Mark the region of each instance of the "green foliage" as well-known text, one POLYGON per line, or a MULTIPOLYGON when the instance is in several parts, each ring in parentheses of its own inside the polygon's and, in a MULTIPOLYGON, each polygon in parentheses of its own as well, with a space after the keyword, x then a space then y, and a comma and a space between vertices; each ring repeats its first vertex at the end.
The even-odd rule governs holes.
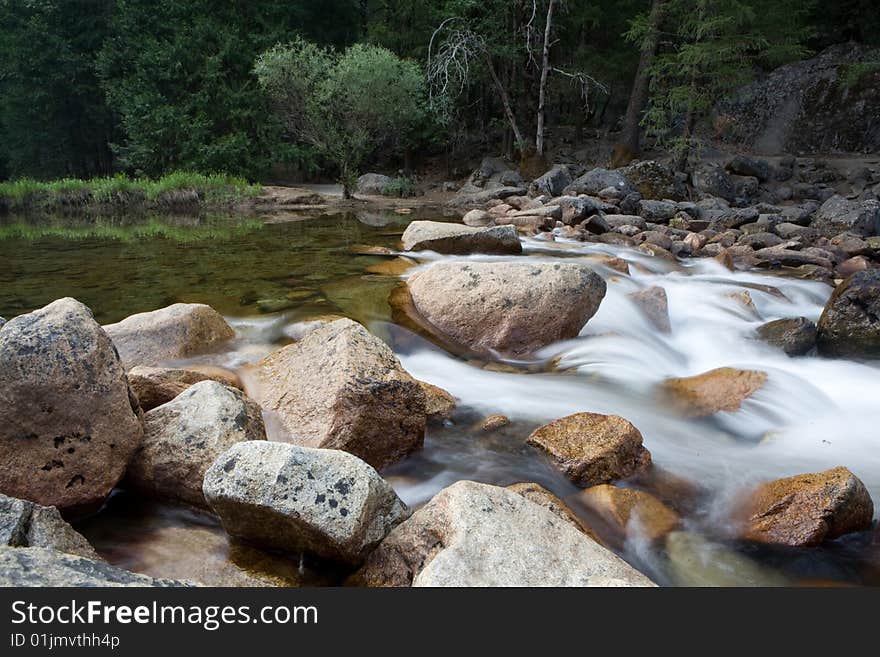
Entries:
POLYGON ((347 192, 351 190, 362 162, 379 147, 395 152, 412 145, 417 130, 426 120, 424 80, 419 67, 380 47, 357 44, 340 53, 331 49, 324 49, 302 38, 275 46, 259 56, 254 69, 258 80, 272 102, 278 116, 294 139, 315 149, 318 154, 333 163, 347 192))
POLYGON ((394 179, 381 190, 381 195, 391 197, 404 198, 415 197, 418 193, 418 188, 414 179, 406 176, 402 176, 394 179))
POLYGON ((849 90, 857 86, 863 78, 872 74, 880 70, 880 61, 864 61, 843 66, 838 82, 842 89, 849 90))

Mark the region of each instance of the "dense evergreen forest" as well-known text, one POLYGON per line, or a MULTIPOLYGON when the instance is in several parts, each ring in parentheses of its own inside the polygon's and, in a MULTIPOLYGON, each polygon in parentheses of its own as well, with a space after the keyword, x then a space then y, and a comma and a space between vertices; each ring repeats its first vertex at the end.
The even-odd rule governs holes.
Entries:
MULTIPOLYGON (((333 154, 334 148, 302 133, 299 119, 345 104, 338 121, 368 121, 355 107, 359 93, 381 98, 377 85, 394 83, 375 75, 377 67, 413 83, 398 94, 408 97, 407 116, 383 123, 384 130, 364 130, 362 157, 391 156, 399 166, 412 166, 412 155, 493 152, 511 156, 543 154, 546 134, 565 135, 573 144, 598 131, 614 134, 625 151, 638 151, 640 126, 652 141, 686 156, 694 126, 718 100, 759 72, 815 53, 830 45, 850 40, 874 46, 880 41, 880 18, 873 0, 842 0, 834 3, 794 0, 279 0, 1 0, 0 5, 0 179, 85 177, 115 173, 155 176, 174 170, 235 174, 257 181, 280 169, 345 176, 349 164, 333 154), (267 55, 275 45, 299 41, 326 55, 315 60, 315 81, 332 76, 338 88, 326 92, 323 106, 280 108, 267 55)), ((350 132, 335 149, 357 150, 350 132)))

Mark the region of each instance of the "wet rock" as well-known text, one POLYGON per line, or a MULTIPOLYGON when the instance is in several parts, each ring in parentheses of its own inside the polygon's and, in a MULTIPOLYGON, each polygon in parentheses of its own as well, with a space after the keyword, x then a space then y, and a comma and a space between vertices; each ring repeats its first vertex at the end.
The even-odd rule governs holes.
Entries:
POLYGON ((652 542, 658 540, 678 527, 681 521, 679 515, 651 494, 636 489, 620 488, 610 485, 604 484, 588 488, 579 494, 578 499, 588 508, 598 515, 611 530, 620 544, 626 539, 646 540, 652 542))
POLYGON ((407 251, 429 250, 449 254, 487 253, 492 254, 512 254, 521 253, 522 249, 516 230, 509 226, 499 226, 484 228, 478 228, 451 223, 428 221, 415 221, 409 224, 402 236, 403 248, 407 251))
POLYGON ((505 488, 548 510, 559 518, 585 534, 595 541, 600 542, 593 530, 584 522, 566 505, 564 501, 542 486, 533 482, 523 482, 510 485, 505 488))
POLYGON ((678 201, 687 198, 687 188, 683 181, 679 179, 674 170, 653 160, 632 163, 623 170, 625 178, 636 188, 644 199, 669 199, 678 201))
POLYGON ((791 585, 786 578, 774 571, 764 567, 751 559, 723 545, 711 542, 697 533, 678 531, 669 534, 666 539, 666 551, 672 583, 677 586, 690 587, 774 587, 791 585))
POLYGON ((503 415, 498 414, 494 414, 488 416, 480 422, 479 429, 487 432, 499 429, 510 424, 509 418, 503 415))
POLYGON ((601 484, 628 477, 650 464, 651 458, 647 449, 643 447, 641 433, 628 421, 618 416, 592 413, 577 413, 554 421, 535 430, 529 437, 526 442, 546 453, 557 468, 575 484, 584 487, 601 484))
POLYGON ((664 333, 671 333, 671 328, 668 309, 668 299, 664 288, 657 286, 653 286, 642 290, 628 294, 628 297, 633 300, 646 317, 655 328, 664 333))
POLYGON ((426 400, 421 385, 404 370, 388 346, 357 323, 346 319, 329 323, 309 333, 298 343, 289 345, 265 358, 256 367, 253 389, 247 388, 264 409, 274 411, 290 433, 293 441, 302 446, 341 449, 356 455, 377 468, 390 464, 422 446, 426 419, 426 400))
POLYGON ((218 458, 205 475, 204 482, 205 497, 230 535, 264 547, 296 553, 303 552, 327 559, 352 564, 360 562, 388 532, 408 515, 408 509, 374 469, 353 455, 337 450, 303 448, 294 445, 265 441, 237 443, 218 458))
POLYGON ((720 198, 732 203, 736 197, 736 189, 734 184, 728 175, 720 165, 713 163, 705 163, 697 168, 692 175, 692 183, 694 188, 705 195, 720 198))
POLYGON ((264 440, 266 436, 261 409, 240 390, 228 387, 214 381, 203 381, 192 386, 173 400, 146 413, 144 419, 144 438, 140 448, 133 457, 126 475, 126 483, 149 495, 203 507, 202 481, 207 470, 219 455, 238 442, 264 440))
POLYGON ((112 587, 127 586, 150 587, 191 586, 190 582, 159 579, 126 571, 101 561, 39 547, 16 548, 0 547, 0 587, 112 587))
POLYGON ((477 209, 468 211, 463 217, 462 220, 466 226, 475 227, 485 227, 493 225, 494 221, 493 217, 488 211, 477 209))
POLYGON ((705 417, 721 411, 734 412, 739 410, 743 401, 763 387, 767 380, 767 375, 764 371, 738 369, 726 367, 712 370, 696 376, 669 379, 660 384, 661 395, 670 403, 675 410, 686 417, 705 417))
POLYGON ((0 494, 0 546, 15 547, 41 547, 95 559, 101 559, 88 541, 64 520, 56 508, 43 506, 27 501, 0 494))
POLYGON ((826 305, 818 323, 818 334, 817 343, 821 354, 834 357, 880 358, 880 270, 875 269, 856 273, 838 285, 826 305))
POLYGON ((612 187, 619 192, 620 196, 624 197, 630 193, 636 191, 632 184, 628 181, 623 172, 616 170, 610 170, 602 168, 596 168, 586 173, 575 180, 565 189, 565 193, 571 195, 585 194, 592 195, 597 195, 606 188, 612 187))
POLYGON ((357 181, 356 191, 361 194, 368 195, 381 195, 386 187, 394 182, 393 178, 382 174, 374 173, 368 173, 360 176, 357 181))
POLYGON ((207 305, 178 303, 158 310, 133 315, 115 324, 108 325, 103 327, 113 341, 126 368, 130 369, 138 365, 155 365, 203 352, 234 337, 234 332, 221 315, 207 305))
POLYGON ((34 312, 17 317, 5 325, 0 333, 0 400, 0 493, 75 512, 89 510, 102 502, 122 476, 131 457, 140 443, 143 432, 137 401, 129 387, 123 367, 110 339, 93 318, 88 308, 73 299, 64 298, 34 312))
POLYGON ((439 493, 409 519, 395 528, 368 558, 364 566, 353 576, 351 583, 372 586, 652 586, 650 580, 551 511, 509 490, 468 481, 459 481, 439 493))
POLYGON ((873 517, 873 503, 863 483, 846 468, 838 467, 824 472, 799 475, 769 482, 758 487, 735 512, 733 516, 743 519, 742 538, 762 543, 802 547, 818 545, 827 540, 832 540, 850 532, 870 529, 873 517))
POLYGON ((439 262, 413 275, 407 283, 415 308, 434 328, 457 343, 479 352, 495 351, 517 355, 528 353, 555 341, 575 337, 597 310, 606 290, 605 281, 584 264, 561 262, 439 262))
POLYGON ((675 215, 677 211, 677 206, 673 203, 656 200, 644 200, 639 202, 638 209, 638 214, 647 221, 658 223, 668 223, 675 215))
POLYGON ((811 227, 816 228, 830 234, 834 234, 845 231, 861 237, 876 235, 880 232, 880 203, 876 200, 852 201, 838 195, 834 195, 823 203, 815 214, 811 227))
POLYGON ((530 191, 534 194, 545 194, 551 196, 557 196, 561 194, 566 187, 572 183, 572 178, 567 166, 561 165, 555 165, 548 171, 533 181, 530 187, 530 191))
POLYGON ((129 383, 140 403, 142 410, 148 411, 168 402, 193 385, 202 381, 213 380, 228 386, 242 389, 242 384, 239 378, 235 373, 220 367, 202 366, 195 366, 191 369, 160 368, 154 367, 138 366, 129 371, 128 376, 129 383))
POLYGON ((816 344, 817 330, 816 324, 804 317, 781 319, 769 322, 761 326, 757 330, 759 338, 769 344, 783 350, 788 356, 797 356, 804 355, 810 352, 816 344))
POLYGON ((429 420, 441 420, 449 417, 456 408, 456 398, 440 387, 419 380, 418 383, 424 392, 426 400, 426 415, 429 420))

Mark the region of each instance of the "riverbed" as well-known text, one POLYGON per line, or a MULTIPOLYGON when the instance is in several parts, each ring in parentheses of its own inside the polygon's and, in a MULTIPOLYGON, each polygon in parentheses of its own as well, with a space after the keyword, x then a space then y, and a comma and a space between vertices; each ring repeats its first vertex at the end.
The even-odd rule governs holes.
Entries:
MULTIPOLYGON (((502 485, 532 480, 553 491, 602 533, 601 526, 578 501, 578 491, 524 440, 536 426, 580 410, 619 415, 634 423, 672 490, 699 490, 683 504, 684 529, 701 538, 673 551, 633 536, 613 549, 661 584, 880 584, 880 545, 874 532, 851 534, 817 549, 761 549, 734 540, 729 511, 736 497, 757 481, 840 466, 853 470, 880 504, 880 454, 876 427, 880 426, 880 365, 815 357, 790 357, 756 339, 755 328, 770 320, 803 316, 816 321, 832 290, 826 284, 768 272, 731 272, 710 258, 673 262, 611 245, 524 238, 521 258, 586 260, 607 280, 608 292, 599 310, 575 339, 549 346, 526 361, 470 360, 446 351, 394 321, 387 296, 402 279, 435 260, 455 258, 431 253, 406 254, 409 263, 388 254, 370 256, 368 246, 396 250, 401 233, 411 219, 438 218, 435 213, 367 212, 278 220, 235 217, 113 218, 89 220, 0 218, 0 315, 9 318, 69 295, 88 305, 102 324, 178 302, 206 302, 227 317, 239 336, 225 351, 198 357, 198 361, 239 369, 302 335, 312 320, 333 316, 353 317, 389 344, 412 376, 446 389, 458 399, 458 409, 448 421, 428 426, 424 449, 382 472, 406 503, 415 507, 460 478, 502 485), (721 412, 708 419, 683 419, 653 394, 656 384, 669 377, 690 376, 721 366, 766 370, 769 382, 734 413, 721 412), (662 286, 668 295, 671 332, 659 333, 626 295, 651 286, 662 286), (511 424, 490 433, 479 429, 480 420, 491 414, 504 414, 511 424), (605 255, 627 260, 629 275, 608 267, 605 255)), ((191 578, 211 584, 334 584, 344 576, 323 564, 289 555, 270 555, 229 543, 216 521, 206 514, 143 500, 120 490, 102 512, 77 525, 106 559, 123 567, 157 576, 191 578)), ((290 439, 269 417, 270 439, 290 439)), ((502 257, 467 256, 475 260, 498 260, 502 257)))

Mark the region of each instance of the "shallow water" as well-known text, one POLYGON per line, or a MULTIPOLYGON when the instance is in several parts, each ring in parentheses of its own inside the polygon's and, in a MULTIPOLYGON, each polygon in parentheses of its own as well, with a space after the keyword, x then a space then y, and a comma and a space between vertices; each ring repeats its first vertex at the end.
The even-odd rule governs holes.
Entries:
MULTIPOLYGON (((577 490, 523 441, 535 426, 577 411, 620 414, 638 426, 655 463, 670 476, 696 484, 703 492, 696 502, 679 500, 674 485, 666 495, 686 508, 685 527, 707 537, 686 556, 634 539, 614 548, 661 583, 835 583, 880 584, 880 546, 872 532, 850 535, 821 548, 805 550, 759 549, 730 541, 729 509, 737 494, 755 481, 844 465, 862 479, 876 502, 880 501, 880 455, 876 428, 880 423, 880 369, 877 364, 805 357, 791 358, 753 338, 756 326, 776 318, 803 316, 816 320, 832 289, 824 284, 764 273, 731 273, 710 259, 675 264, 621 247, 525 239, 525 258, 587 258, 608 283, 608 293, 598 312, 576 339, 552 345, 536 355, 536 366, 507 368, 454 356, 392 322, 387 295, 400 278, 366 271, 389 263, 388 256, 354 255, 362 244, 395 248, 400 234, 414 216, 374 213, 275 222, 222 218, 168 222, 157 219, 76 226, 62 220, 38 224, 9 218, 0 223, 0 317, 26 312, 62 296, 74 296, 90 306, 101 323, 180 301, 209 303, 228 317, 240 336, 227 351, 198 359, 236 368, 299 336, 309 318, 343 314, 362 322, 394 348, 405 368, 418 378, 443 387, 461 401, 450 423, 429 426, 424 450, 383 472, 407 504, 417 505, 462 477, 500 485, 535 480, 567 500, 577 512, 589 517, 577 499, 577 490), (735 413, 721 413, 704 420, 680 419, 653 396, 654 385, 668 377, 693 375, 722 365, 767 370, 769 382, 735 413), (672 331, 668 336, 658 333, 625 295, 656 284, 666 288, 672 331), (494 432, 481 432, 475 425, 494 412, 509 416, 512 424, 494 432), (630 264, 630 276, 603 267, 595 255, 624 257, 630 264), (753 306, 731 294, 748 291, 753 306), (688 575, 703 568, 699 581, 688 575)), ((206 563, 234 570, 236 583, 252 582, 254 568, 264 580, 289 584, 333 582, 333 577, 297 563, 297 572, 241 554, 242 547, 229 545, 213 519, 162 505, 137 505, 124 495, 81 528, 111 562, 155 575, 198 578, 206 563)), ((418 266, 453 257, 422 253, 412 256, 418 266)))

